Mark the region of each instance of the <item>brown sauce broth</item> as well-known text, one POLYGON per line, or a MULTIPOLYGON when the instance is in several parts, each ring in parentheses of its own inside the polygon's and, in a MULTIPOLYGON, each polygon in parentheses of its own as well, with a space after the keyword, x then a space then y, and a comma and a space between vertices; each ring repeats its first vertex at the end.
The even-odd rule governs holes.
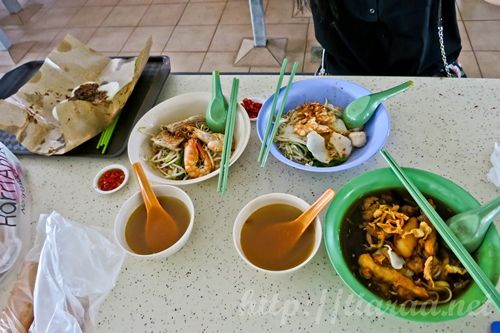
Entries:
MULTIPOLYGON (((125 238, 126 242, 132 251, 138 254, 149 254, 156 253, 147 244, 145 238, 146 210, 145 205, 143 202, 130 216, 127 222, 125 230, 125 238)), ((175 221, 179 229, 179 240, 187 229, 190 219, 190 214, 186 205, 178 198, 163 196, 159 196, 158 200, 167 213, 170 214, 175 221)))
POLYGON ((285 204, 272 204, 261 208, 252 213, 242 227, 241 236, 241 247, 247 259, 255 265, 264 269, 276 271, 289 269, 298 265, 307 259, 313 250, 315 241, 315 227, 313 223, 308 227, 297 243, 287 255, 279 261, 275 261, 269 258, 267 254, 267 247, 264 241, 257 236, 256 231, 269 224, 274 224, 293 220, 299 216, 302 212, 299 208, 285 204))
MULTIPOLYGON (((342 250, 342 254, 350 270, 363 285, 380 297, 396 303, 402 303, 402 300, 396 296, 388 294, 381 290, 377 284, 366 279, 360 274, 359 269, 358 259, 361 254, 369 252, 365 249, 364 244, 366 244, 365 231, 359 226, 363 223, 362 214, 362 206, 363 199, 372 196, 379 197, 384 194, 390 194, 399 204, 408 203, 416 207, 417 205, 407 192, 399 189, 387 189, 389 190, 378 191, 367 194, 358 200, 350 209, 347 213, 345 219, 340 228, 340 245, 342 250)), ((424 192, 424 196, 433 200, 436 206, 436 211, 445 221, 456 213, 444 204, 424 192)), ((456 258, 452 253, 438 234, 438 246, 445 249, 451 257, 456 258)), ((471 284, 470 282, 465 288, 459 289, 452 289, 454 299, 466 290, 471 284)))

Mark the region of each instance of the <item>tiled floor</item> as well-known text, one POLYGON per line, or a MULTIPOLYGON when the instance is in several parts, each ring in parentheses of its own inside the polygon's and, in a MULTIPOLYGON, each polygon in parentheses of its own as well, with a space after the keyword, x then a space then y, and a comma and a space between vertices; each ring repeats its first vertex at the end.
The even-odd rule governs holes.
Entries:
MULTIPOLYGON (((279 67, 239 66, 234 64, 242 39, 252 37, 252 32, 247 0, 21 0, 24 10, 16 15, 9 15, 6 10, 0 9, 0 25, 14 44, 11 50, 13 61, 4 52, 0 52, 0 73, 4 72, 21 63, 36 59, 43 59, 54 46, 68 33, 108 55, 134 55, 140 50, 147 36, 153 36, 152 54, 168 54, 171 59, 173 72, 189 72, 210 71, 215 68, 227 72, 277 72, 279 67)), ((479 0, 457 0, 459 26, 462 39, 463 49, 460 59, 470 77, 500 77, 500 8, 479 0)), ((309 13, 297 13, 294 9, 293 0, 265 0, 267 38, 288 38, 286 54, 290 59, 300 61, 300 72, 314 72, 319 65, 312 62, 311 49, 320 45, 315 40, 313 27, 309 13)))

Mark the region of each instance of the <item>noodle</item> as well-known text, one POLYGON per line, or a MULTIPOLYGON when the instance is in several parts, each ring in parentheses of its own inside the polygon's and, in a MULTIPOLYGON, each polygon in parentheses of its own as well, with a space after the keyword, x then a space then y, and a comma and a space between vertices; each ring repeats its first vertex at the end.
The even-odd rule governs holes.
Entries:
MULTIPOLYGON (((409 305, 425 306, 447 303, 470 284, 471 280, 467 272, 460 263, 446 247, 441 245, 436 231, 428 219, 414 203, 402 198, 397 199, 392 193, 366 197, 362 201, 358 213, 362 220, 360 224, 360 239, 364 242, 363 246, 352 255, 358 267, 361 280, 367 283, 368 287, 383 297, 394 300, 402 305, 409 305)), ((352 239, 357 236, 348 235, 350 245, 354 243, 352 239)), ((349 217, 347 221, 355 221, 354 217, 349 217)), ((436 202, 429 200, 432 205, 436 207, 436 202)))
POLYGON ((212 132, 200 116, 196 116, 174 123, 160 126, 160 132, 155 134, 152 133, 145 128, 139 128, 140 132, 150 137, 151 141, 151 145, 153 153, 146 161, 165 178, 172 180, 183 180, 195 178, 216 170, 220 166, 223 138, 222 134, 212 132), (196 155, 186 155, 186 147, 191 144, 190 153, 196 152, 196 155), (186 164, 186 159, 190 161, 189 167, 186 164))
POLYGON ((353 149, 361 147, 366 143, 366 136, 362 129, 347 129, 342 119, 342 114, 343 110, 330 104, 326 101, 324 104, 313 102, 303 104, 283 115, 279 122, 278 132, 275 139, 278 149, 289 159, 302 164, 312 166, 333 166, 344 162, 350 155, 353 149))

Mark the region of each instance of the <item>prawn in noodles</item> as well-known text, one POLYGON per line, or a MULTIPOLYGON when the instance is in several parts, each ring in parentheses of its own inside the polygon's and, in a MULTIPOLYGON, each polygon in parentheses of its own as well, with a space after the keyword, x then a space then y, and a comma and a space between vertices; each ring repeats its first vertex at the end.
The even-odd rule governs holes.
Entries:
POLYGON ((177 122, 161 125, 159 132, 152 134, 150 130, 146 131, 142 130, 144 134, 150 136, 150 141, 152 152, 151 156, 147 160, 152 167, 156 170, 164 177, 171 180, 184 180, 197 178, 208 174, 216 170, 220 167, 224 138, 224 134, 213 132, 209 129, 202 115, 197 115, 177 122))

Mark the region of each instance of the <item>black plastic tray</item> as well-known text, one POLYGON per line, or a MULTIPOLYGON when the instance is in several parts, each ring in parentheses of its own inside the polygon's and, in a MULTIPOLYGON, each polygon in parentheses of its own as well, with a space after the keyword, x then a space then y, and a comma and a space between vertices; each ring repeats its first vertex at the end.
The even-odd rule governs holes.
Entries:
MULTIPOLYGON (((134 89, 121 112, 121 114, 113 135, 109 143, 106 153, 102 154, 96 147, 100 134, 63 155, 80 156, 90 156, 115 157, 120 155, 126 148, 129 134, 136 122, 150 109, 154 106, 162 87, 170 72, 170 60, 168 56, 152 56, 149 59, 134 89)), ((0 80, 0 98, 4 99, 15 93, 22 86, 36 73, 43 63, 43 61, 31 61, 20 66, 6 73, 0 80)), ((16 141, 15 136, 0 130, 0 141, 4 143, 14 154, 26 155, 33 154, 16 141)))

